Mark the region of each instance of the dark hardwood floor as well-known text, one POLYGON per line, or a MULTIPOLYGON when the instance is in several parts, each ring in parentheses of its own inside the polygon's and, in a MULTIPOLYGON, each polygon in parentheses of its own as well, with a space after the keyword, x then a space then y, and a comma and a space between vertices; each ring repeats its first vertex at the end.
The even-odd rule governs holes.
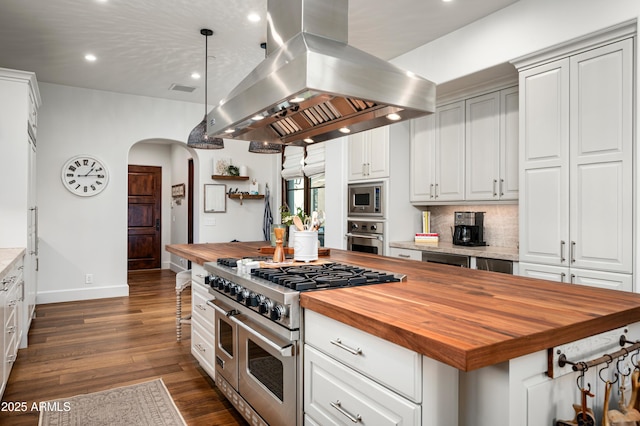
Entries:
MULTIPOLYGON (((167 269, 129 272, 130 297, 126 297, 52 304, 38 305, 29 335, 29 347, 20 350, 3 397, 3 401, 26 402, 29 408, 35 403, 162 378, 188 425, 192 426, 205 425, 235 426, 247 424, 224 397, 190 354, 190 325, 183 325, 182 342, 176 342, 175 321, 175 274, 167 269)), ((38 425, 39 412, 28 410, 24 412, 0 411, 0 425, 38 425)), ((190 312, 190 292, 183 292, 183 314, 190 312)))

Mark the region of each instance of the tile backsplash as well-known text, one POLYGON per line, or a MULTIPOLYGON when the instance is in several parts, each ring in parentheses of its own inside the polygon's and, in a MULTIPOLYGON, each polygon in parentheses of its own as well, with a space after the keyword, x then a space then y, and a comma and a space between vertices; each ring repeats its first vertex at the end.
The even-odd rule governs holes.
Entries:
POLYGON ((430 206, 424 210, 431 211, 431 224, 432 232, 436 232, 440 234, 440 241, 452 242, 452 229, 454 225, 454 212, 459 211, 472 211, 485 212, 484 219, 484 239, 488 245, 501 247, 518 248, 519 236, 518 209, 518 205, 466 205, 462 206, 430 206))

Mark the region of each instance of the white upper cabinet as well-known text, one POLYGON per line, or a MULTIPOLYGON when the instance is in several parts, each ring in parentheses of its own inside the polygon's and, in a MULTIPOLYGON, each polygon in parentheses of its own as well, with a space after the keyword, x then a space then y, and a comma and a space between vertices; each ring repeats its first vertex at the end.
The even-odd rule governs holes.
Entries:
POLYGON ((389 126, 385 126, 348 136, 349 162, 349 167, 348 171, 349 181, 389 177, 389 126))
POLYGON ((410 168, 411 202, 459 201, 464 199, 464 166, 465 162, 464 129, 464 117, 465 113, 464 100, 438 108, 435 114, 412 120, 411 127, 411 159, 410 168))
POLYGON ((632 213, 633 187, 632 149, 633 133, 633 44, 630 38, 520 72, 521 144, 520 261, 614 272, 632 273, 633 225, 632 213))
POLYGON ((495 201, 502 200, 518 200, 518 86, 466 100, 466 136, 465 140, 467 164, 466 171, 465 200, 495 201))

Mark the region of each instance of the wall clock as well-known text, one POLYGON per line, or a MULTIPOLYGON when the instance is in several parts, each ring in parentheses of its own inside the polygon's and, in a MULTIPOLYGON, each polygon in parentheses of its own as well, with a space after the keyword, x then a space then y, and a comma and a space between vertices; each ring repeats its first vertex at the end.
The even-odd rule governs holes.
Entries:
POLYGON ((64 165, 62 169, 62 181, 64 186, 72 193, 79 196, 91 196, 96 195, 102 191, 107 186, 109 179, 108 170, 102 161, 90 155, 79 155, 69 159, 64 165))

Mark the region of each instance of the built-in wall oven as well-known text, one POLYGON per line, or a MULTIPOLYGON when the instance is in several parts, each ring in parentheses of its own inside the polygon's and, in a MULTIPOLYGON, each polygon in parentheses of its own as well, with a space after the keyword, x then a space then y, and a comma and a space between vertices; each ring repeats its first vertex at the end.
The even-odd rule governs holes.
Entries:
POLYGON ((204 265, 209 274, 205 279, 213 298, 206 303, 215 309, 215 337, 216 385, 252 426, 299 426, 303 425, 302 380, 300 330, 302 326, 302 316, 299 301, 300 292, 339 287, 385 283, 404 280, 404 276, 355 266, 333 263, 318 265, 295 264, 271 267, 267 264, 245 271, 237 266, 238 259, 218 259, 218 263, 208 263, 204 265))
POLYGON ((379 221, 357 220, 348 220, 347 225, 348 231, 346 235, 347 239, 347 250, 376 254, 380 255, 384 255, 384 222, 379 221))

